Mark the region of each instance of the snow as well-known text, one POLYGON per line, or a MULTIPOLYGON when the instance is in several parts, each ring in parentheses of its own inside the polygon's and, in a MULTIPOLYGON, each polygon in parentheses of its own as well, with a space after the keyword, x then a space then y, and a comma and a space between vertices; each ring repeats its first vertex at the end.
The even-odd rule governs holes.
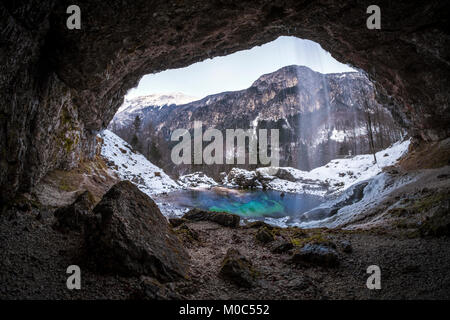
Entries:
POLYGON ((178 182, 182 187, 187 188, 209 188, 213 186, 217 186, 218 184, 215 180, 205 175, 204 173, 200 172, 197 172, 185 175, 179 177, 178 182))
POLYGON ((395 164, 400 157, 408 150, 410 140, 401 142, 397 142, 390 147, 376 153, 377 163, 373 162, 373 155, 369 154, 355 156, 350 158, 331 160, 328 164, 314 169, 308 172, 289 167, 275 168, 260 168, 256 170, 270 175, 269 171, 280 169, 287 171, 294 177, 296 181, 289 181, 278 178, 274 179, 268 183, 268 187, 275 190, 287 192, 306 193, 322 196, 332 193, 344 191, 352 185, 368 179, 375 176, 381 172, 383 167, 389 166, 395 164), (328 188, 323 187, 328 184, 328 188))
POLYGON ((312 170, 303 176, 306 178, 327 181, 334 185, 338 184, 342 186, 342 191, 354 184, 366 180, 376 175, 381 172, 383 167, 390 166, 396 163, 401 156, 407 152, 410 143, 409 139, 403 142, 398 142, 386 149, 376 153, 377 163, 374 163, 373 159, 373 155, 369 154, 355 156, 351 158, 339 159, 332 160, 326 165, 312 170))
POLYGON ((137 186, 141 191, 150 196, 166 192, 170 192, 180 188, 180 186, 159 168, 146 159, 143 155, 133 150, 133 148, 118 136, 108 130, 104 130, 99 136, 103 141, 101 154, 106 160, 109 167, 113 171, 123 180, 129 180, 137 186))
POLYGON ((186 95, 179 92, 174 93, 160 94, 152 94, 144 96, 140 96, 135 98, 130 99, 126 99, 122 105, 117 112, 118 113, 125 111, 128 113, 134 112, 144 107, 151 106, 156 106, 161 107, 174 104, 179 105, 186 104, 193 101, 198 100, 198 98, 193 96, 186 95))
MULTIPOLYGON (((363 197, 361 200, 351 205, 345 206, 338 211, 335 215, 324 219, 300 223, 291 223, 288 225, 304 228, 314 228, 321 227, 334 228, 355 220, 355 218, 363 216, 366 210, 373 208, 378 204, 380 200, 388 196, 392 191, 408 184, 416 181, 416 177, 413 175, 409 175, 392 179, 386 173, 382 173, 368 180, 368 185, 364 188, 363 197)), ((347 196, 345 193, 333 201, 325 203, 321 207, 329 206, 347 196)))
POLYGON ((331 132, 327 126, 323 126, 318 132, 316 137, 312 144, 312 147, 316 147, 320 144, 329 140, 333 140, 337 142, 344 142, 346 138, 360 137, 368 134, 365 126, 357 127, 353 130, 338 130, 334 128, 331 132))
POLYGON ((136 115, 142 114, 142 110, 149 107, 152 108, 156 108, 159 110, 166 106, 175 105, 180 105, 188 103, 199 99, 193 96, 189 96, 182 93, 178 93, 158 94, 153 94, 144 96, 140 96, 135 98, 130 99, 126 99, 115 115, 112 122, 120 127, 128 125, 133 121, 136 115))

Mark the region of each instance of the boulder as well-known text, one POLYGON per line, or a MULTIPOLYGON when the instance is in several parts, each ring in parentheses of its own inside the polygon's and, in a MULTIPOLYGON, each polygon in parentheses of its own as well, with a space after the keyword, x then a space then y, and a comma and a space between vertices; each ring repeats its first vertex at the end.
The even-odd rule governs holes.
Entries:
POLYGON ((245 189, 249 188, 253 188, 259 186, 260 184, 257 179, 257 175, 254 171, 250 171, 243 169, 238 168, 234 168, 228 173, 227 178, 228 182, 238 186, 245 189))
POLYGON ((278 254, 285 253, 293 249, 294 246, 293 245, 291 241, 282 240, 278 240, 271 244, 271 252, 274 253, 278 254))
POLYGON ((275 172, 274 176, 280 179, 289 181, 293 182, 296 182, 298 179, 293 175, 291 170, 288 169, 290 168, 276 168, 279 169, 275 172))
POLYGON ((238 215, 236 215, 224 212, 211 212, 195 208, 188 211, 182 218, 193 221, 211 221, 219 224, 223 226, 234 228, 239 226, 240 218, 238 215))
POLYGON ((94 215, 85 223, 85 241, 87 254, 101 271, 117 273, 126 276, 148 275, 164 282, 184 278, 188 273, 189 257, 184 247, 154 202, 129 181, 122 181, 113 186, 103 197, 99 204, 93 209, 94 215))
POLYGON ((261 227, 257 232, 255 236, 256 239, 260 242, 264 244, 274 241, 274 235, 265 227, 261 227))
POLYGON ((54 213, 56 220, 53 226, 56 230, 63 232, 76 231, 82 231, 83 226, 87 218, 92 214, 92 210, 95 204, 95 200, 93 195, 89 191, 85 191, 77 197, 75 201, 71 204, 64 207, 58 208, 54 213))
POLYGON ((245 257, 236 249, 230 248, 227 252, 222 264, 220 271, 220 276, 234 283, 239 286, 249 288, 254 286, 256 282, 256 273, 252 266, 252 262, 245 257))
POLYGON ((266 222, 259 220, 251 222, 250 222, 245 225, 245 228, 257 228, 266 227, 267 229, 271 230, 275 227, 271 225, 266 223, 266 222))
POLYGON ((295 252, 292 257, 291 261, 296 264, 306 266, 314 266, 331 267, 335 267, 339 265, 339 259, 336 250, 328 246, 320 244, 306 244, 300 249, 295 252))

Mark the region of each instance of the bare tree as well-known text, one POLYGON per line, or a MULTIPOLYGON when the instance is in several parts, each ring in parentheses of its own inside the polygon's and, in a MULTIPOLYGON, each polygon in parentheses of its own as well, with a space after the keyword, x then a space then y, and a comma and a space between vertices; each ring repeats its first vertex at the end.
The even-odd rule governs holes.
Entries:
POLYGON ((371 114, 371 107, 369 103, 369 99, 367 98, 368 94, 364 89, 360 89, 363 97, 363 103, 366 119, 366 125, 368 136, 369 143, 369 147, 373 155, 374 159, 374 163, 377 163, 375 148, 373 137, 372 119, 371 114))

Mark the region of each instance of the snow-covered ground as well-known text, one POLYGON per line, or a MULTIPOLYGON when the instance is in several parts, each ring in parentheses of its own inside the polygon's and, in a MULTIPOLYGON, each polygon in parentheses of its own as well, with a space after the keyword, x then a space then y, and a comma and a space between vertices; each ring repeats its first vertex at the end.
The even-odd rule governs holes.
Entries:
MULTIPOLYGON (((392 191, 408 184, 416 181, 415 174, 396 177, 396 179, 391 179, 387 173, 382 173, 377 175, 368 180, 368 184, 364 189, 362 199, 356 203, 343 207, 335 214, 327 218, 313 221, 301 222, 291 222, 288 224, 304 228, 309 228, 324 227, 331 228, 339 226, 352 221, 357 217, 363 216, 365 211, 376 206, 380 201, 389 195, 392 191)), ((341 196, 334 200, 323 204, 319 207, 331 207, 334 203, 338 202, 348 196, 345 191, 341 196)), ((288 226, 284 221, 278 221, 285 224, 284 225, 277 223, 282 226, 288 226)))
POLYGON ((149 196, 180 189, 181 187, 158 167, 154 165, 141 154, 134 151, 130 145, 109 130, 104 130, 99 136, 103 141, 101 154, 107 161, 108 166, 123 180, 129 180, 135 184, 138 188, 149 196))
MULTIPOLYGON (((358 155, 350 158, 331 160, 328 164, 314 169, 309 172, 287 167, 279 169, 287 171, 296 181, 290 181, 278 178, 273 179, 268 183, 267 187, 275 190, 287 192, 295 192, 299 193, 303 192, 322 196, 327 194, 340 192, 345 190, 353 184, 366 180, 376 175, 381 172, 383 167, 389 166, 395 164, 399 158, 407 152, 410 142, 411 141, 407 140, 402 142, 397 142, 388 148, 376 153, 377 163, 374 163, 373 154, 358 155), (329 185, 327 189, 319 187, 324 184, 329 185)), ((268 174, 275 168, 260 168, 256 170, 268 174)))

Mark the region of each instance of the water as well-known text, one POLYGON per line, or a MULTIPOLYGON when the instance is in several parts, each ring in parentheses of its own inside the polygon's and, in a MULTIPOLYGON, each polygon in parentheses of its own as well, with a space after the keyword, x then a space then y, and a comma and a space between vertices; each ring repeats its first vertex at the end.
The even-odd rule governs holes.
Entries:
POLYGON ((163 200, 169 202, 173 205, 183 208, 198 208, 211 211, 233 213, 245 218, 264 218, 268 217, 275 218, 288 217, 296 216, 313 208, 324 202, 324 198, 306 194, 298 194, 286 193, 283 197, 281 192, 270 190, 266 191, 262 190, 240 190, 215 187, 216 188, 196 190, 196 189, 176 191, 165 196, 163 200))

